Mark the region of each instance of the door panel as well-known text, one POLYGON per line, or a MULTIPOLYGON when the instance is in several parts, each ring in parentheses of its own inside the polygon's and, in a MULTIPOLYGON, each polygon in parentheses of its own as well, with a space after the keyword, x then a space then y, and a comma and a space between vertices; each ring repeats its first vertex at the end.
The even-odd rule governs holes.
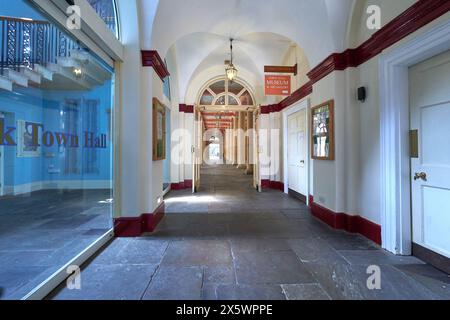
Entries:
POLYGON ((450 208, 450 190, 431 187, 423 187, 423 205, 426 209, 423 213, 423 240, 425 245, 436 250, 436 251, 449 257, 450 255, 449 247, 450 237, 450 232, 449 228, 450 224, 450 215, 448 210, 444 208, 450 208))
POLYGON ((288 117, 288 175, 289 181, 288 185, 290 189, 306 197, 307 189, 307 174, 306 170, 307 152, 307 147, 305 138, 306 126, 306 110, 302 110, 288 117))
POLYGON ((420 246, 444 257, 450 258, 450 128, 450 51, 414 66, 410 71, 411 117, 411 130, 418 130, 419 157, 411 159, 412 203, 413 242, 420 246))
POLYGON ((450 145, 449 141, 450 133, 450 125, 448 121, 450 118, 450 103, 446 103, 421 109, 422 127, 422 164, 428 166, 442 166, 450 167, 450 145))

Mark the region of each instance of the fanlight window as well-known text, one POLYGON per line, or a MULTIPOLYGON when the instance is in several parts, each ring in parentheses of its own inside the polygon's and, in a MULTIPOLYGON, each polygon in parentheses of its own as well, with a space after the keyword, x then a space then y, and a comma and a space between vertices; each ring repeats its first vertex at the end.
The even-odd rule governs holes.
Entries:
POLYGON ((119 39, 119 26, 118 22, 117 13, 116 0, 87 0, 88 2, 98 15, 113 32, 119 39))
POLYGON ((227 80, 220 80, 209 85, 204 91, 200 99, 200 105, 207 106, 253 106, 254 102, 252 96, 247 88, 238 82, 236 81, 231 82, 227 80))

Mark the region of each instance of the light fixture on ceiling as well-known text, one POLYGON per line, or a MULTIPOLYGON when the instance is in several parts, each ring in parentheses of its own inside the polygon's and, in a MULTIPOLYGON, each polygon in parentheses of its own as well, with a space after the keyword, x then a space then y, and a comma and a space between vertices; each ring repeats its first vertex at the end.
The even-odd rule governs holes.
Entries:
POLYGON ((80 68, 74 68, 73 70, 73 74, 74 73, 76 77, 81 77, 83 72, 82 73, 82 69, 80 68))
POLYGON ((233 63, 233 43, 234 39, 231 38, 230 40, 230 44, 231 58, 230 62, 227 66, 225 70, 226 70, 226 75, 229 81, 232 82, 234 81, 238 74, 238 70, 235 67, 233 63))

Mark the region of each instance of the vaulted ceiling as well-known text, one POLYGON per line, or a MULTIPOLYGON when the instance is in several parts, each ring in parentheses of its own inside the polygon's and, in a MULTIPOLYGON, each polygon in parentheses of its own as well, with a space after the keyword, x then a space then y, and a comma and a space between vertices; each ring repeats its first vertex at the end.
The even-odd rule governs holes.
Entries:
POLYGON ((186 1, 174 0, 164 0, 159 2, 153 26, 152 47, 165 56, 172 50, 176 57, 179 98, 180 102, 194 103, 199 90, 207 80, 224 73, 224 60, 229 59, 229 38, 235 38, 235 64, 240 71, 240 77, 248 83, 254 91, 262 90, 264 65, 276 65, 281 64, 290 46, 297 45, 303 50, 311 67, 319 63, 331 53, 344 50, 348 22, 354 0, 190 0, 186 1))

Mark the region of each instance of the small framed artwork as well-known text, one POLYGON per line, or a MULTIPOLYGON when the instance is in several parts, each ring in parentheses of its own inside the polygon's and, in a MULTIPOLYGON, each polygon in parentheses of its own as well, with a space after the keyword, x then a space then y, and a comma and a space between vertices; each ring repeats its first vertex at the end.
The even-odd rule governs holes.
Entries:
POLYGON ((27 123, 32 124, 28 122, 23 120, 17 120, 17 158, 33 158, 41 156, 41 141, 40 134, 38 133, 36 142, 33 142, 32 132, 30 132, 30 128, 27 128, 27 123), (37 142, 37 145, 34 144, 37 142))
POLYGON ((335 160, 334 124, 334 100, 330 100, 322 104, 311 109, 311 138, 312 136, 311 149, 312 159, 317 160, 335 160))
POLYGON ((166 126, 165 128, 166 120, 166 108, 156 97, 153 100, 153 161, 158 161, 165 160, 166 156, 166 126))

